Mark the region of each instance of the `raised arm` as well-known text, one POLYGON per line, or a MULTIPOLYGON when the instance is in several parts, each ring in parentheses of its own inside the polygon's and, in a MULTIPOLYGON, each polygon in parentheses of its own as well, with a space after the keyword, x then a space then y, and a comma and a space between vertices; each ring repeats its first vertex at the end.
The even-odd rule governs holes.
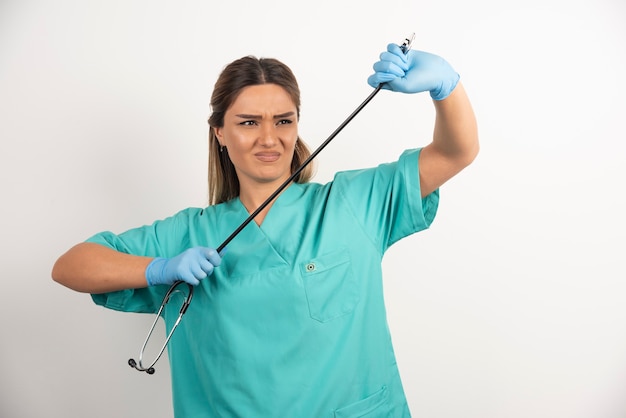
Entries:
POLYGON ((387 50, 380 55, 380 59, 374 65, 375 73, 368 78, 368 83, 374 87, 382 84, 383 89, 406 93, 430 92, 436 111, 436 117, 433 141, 421 150, 419 162, 420 181, 422 196, 430 194, 472 162, 478 153, 479 147, 477 125, 472 107, 465 91, 459 80, 459 76, 445 60, 438 56, 426 52, 412 50, 405 54, 398 45, 389 44, 387 50))
POLYGON ((479 145, 476 120, 470 102, 462 84, 459 82, 451 93, 444 100, 434 100, 436 116, 433 141, 421 150, 419 161, 420 182, 422 197, 431 193, 471 163, 479 152, 479 145))

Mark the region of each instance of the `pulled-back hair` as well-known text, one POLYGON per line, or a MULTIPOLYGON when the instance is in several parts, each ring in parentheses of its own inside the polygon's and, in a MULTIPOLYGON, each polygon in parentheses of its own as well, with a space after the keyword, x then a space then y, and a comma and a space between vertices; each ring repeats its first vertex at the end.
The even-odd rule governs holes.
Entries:
MULTIPOLYGON (((239 181, 234 166, 229 158, 227 148, 220 152, 220 146, 214 131, 215 127, 223 127, 225 114, 244 88, 255 85, 270 84, 275 84, 283 88, 291 98, 296 107, 298 120, 300 115, 300 91, 295 77, 290 68, 278 60, 270 58, 257 58, 250 55, 236 60, 226 66, 216 81, 210 103, 212 112, 208 120, 209 126, 209 165, 208 170, 209 204, 213 205, 225 202, 239 195, 240 191, 239 181)), ((302 139, 298 135, 291 166, 291 174, 312 154, 302 139)), ((293 181, 300 183, 309 182, 313 174, 313 168, 310 164, 306 166, 293 181)))

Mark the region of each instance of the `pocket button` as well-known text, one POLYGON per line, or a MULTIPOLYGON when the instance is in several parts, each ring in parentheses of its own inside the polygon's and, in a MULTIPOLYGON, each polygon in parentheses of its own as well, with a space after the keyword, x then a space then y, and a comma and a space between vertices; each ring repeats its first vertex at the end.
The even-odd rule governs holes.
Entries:
POLYGON ((307 272, 311 272, 315 270, 315 264, 313 263, 308 263, 306 266, 306 270, 307 272))

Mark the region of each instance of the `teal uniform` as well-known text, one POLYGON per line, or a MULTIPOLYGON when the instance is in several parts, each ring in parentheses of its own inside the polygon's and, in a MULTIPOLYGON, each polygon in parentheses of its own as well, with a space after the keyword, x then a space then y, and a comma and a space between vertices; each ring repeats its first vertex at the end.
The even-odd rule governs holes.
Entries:
MULTIPOLYGON (((395 242, 430 225, 436 213, 439 197, 437 191, 422 199, 419 185, 418 164, 419 149, 405 151, 397 162, 383 164, 375 168, 342 172, 327 184, 292 184, 278 197, 260 226, 252 222, 229 244, 221 265, 196 287, 191 305, 169 344, 168 353, 171 368, 175 416, 187 418, 230 417, 410 417, 398 370, 387 323, 383 294, 381 261, 384 253, 395 242)), ((249 214, 238 198, 227 202, 202 209, 188 208, 169 218, 116 235, 109 232, 100 233, 88 240, 134 255, 172 257, 193 246, 218 247, 249 214)), ((91 295, 97 304, 121 311, 156 313, 169 286, 154 287, 91 295)), ((180 301, 172 300, 163 314, 168 333, 178 315, 180 301)))

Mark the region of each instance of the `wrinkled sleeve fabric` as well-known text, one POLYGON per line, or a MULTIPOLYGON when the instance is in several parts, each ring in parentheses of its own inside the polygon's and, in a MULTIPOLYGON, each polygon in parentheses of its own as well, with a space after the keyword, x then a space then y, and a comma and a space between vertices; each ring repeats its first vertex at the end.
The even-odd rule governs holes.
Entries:
POLYGON ((347 209, 353 211, 355 218, 360 220, 364 229, 382 255, 392 245, 401 239, 420 231, 429 228, 435 217, 439 201, 439 189, 423 198, 421 196, 418 160, 421 149, 405 150, 396 162, 382 164, 374 169, 348 171, 335 178, 335 187, 339 187, 347 209))
MULTIPOLYGON (((154 222, 153 224, 131 229, 120 234, 115 234, 109 231, 99 233, 89 238, 86 242, 96 243, 124 253, 142 256, 157 257, 171 257, 179 253, 179 248, 184 247, 186 240, 186 226, 187 211, 182 211, 175 216, 154 222)), ((110 309, 127 312, 156 313, 169 286, 155 286, 138 289, 128 289, 120 291, 91 295, 92 299, 96 304, 110 309)))

